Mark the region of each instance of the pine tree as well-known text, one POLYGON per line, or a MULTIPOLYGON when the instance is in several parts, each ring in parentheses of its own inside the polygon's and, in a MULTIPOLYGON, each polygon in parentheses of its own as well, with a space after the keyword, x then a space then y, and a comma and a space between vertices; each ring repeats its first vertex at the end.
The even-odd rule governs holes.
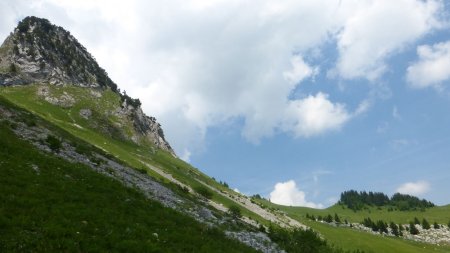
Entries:
POLYGON ((409 227, 409 231, 412 235, 416 235, 420 233, 419 232, 414 223, 412 222, 411 222, 409 227))
POLYGON ((428 221, 424 218, 422 221, 422 227, 423 229, 427 229, 427 230, 431 228, 431 227, 428 221))
POLYGON ((334 219, 336 223, 341 223, 341 221, 338 215, 337 214, 336 212, 334 218, 334 219))
POLYGON ((391 228, 392 232, 393 235, 397 237, 401 234, 400 233, 398 225, 393 222, 390 222, 390 226, 389 227, 391 228))
POLYGON ((419 225, 420 225, 420 221, 416 216, 414 219, 414 224, 419 225))

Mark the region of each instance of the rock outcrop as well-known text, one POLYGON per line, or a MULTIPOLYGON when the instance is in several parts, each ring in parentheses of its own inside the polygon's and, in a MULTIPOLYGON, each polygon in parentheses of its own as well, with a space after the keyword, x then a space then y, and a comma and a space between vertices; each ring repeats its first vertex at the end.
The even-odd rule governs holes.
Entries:
MULTIPOLYGON (((161 126, 154 117, 150 117, 144 114, 139 100, 131 98, 124 93, 122 94, 115 83, 109 78, 105 70, 101 68, 89 52, 67 31, 61 27, 51 24, 48 20, 34 17, 27 17, 18 23, 18 27, 9 35, 0 48, 0 86, 21 85, 33 84, 70 85, 87 88, 92 88, 93 95, 102 96, 98 89, 109 89, 116 93, 121 98, 122 104, 118 111, 132 121, 135 134, 131 140, 137 143, 144 139, 159 148, 167 151, 175 155, 174 151, 165 139, 161 126)), ((49 103, 66 108, 71 107, 76 101, 68 94, 64 94, 58 97, 52 97, 43 90, 40 95, 49 103)), ((89 119, 91 112, 86 108, 81 112, 82 117, 89 119)))

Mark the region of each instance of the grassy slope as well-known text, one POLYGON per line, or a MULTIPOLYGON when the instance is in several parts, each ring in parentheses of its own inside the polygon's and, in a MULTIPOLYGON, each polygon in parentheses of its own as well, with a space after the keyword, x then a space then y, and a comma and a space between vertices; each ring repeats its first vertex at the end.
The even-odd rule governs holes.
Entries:
POLYGON ((450 220, 450 205, 432 207, 434 208, 429 208, 424 211, 388 211, 388 208, 384 207, 380 208, 374 207, 369 207, 366 209, 356 212, 341 205, 334 205, 325 209, 317 209, 305 207, 291 207, 274 205, 266 201, 262 201, 265 205, 270 206, 284 210, 292 214, 297 214, 304 217, 308 214, 317 216, 321 215, 323 217, 329 214, 333 216, 336 212, 342 220, 346 219, 350 222, 356 222, 361 223, 364 218, 370 218, 373 220, 382 220, 388 222, 392 221, 398 224, 407 224, 413 221, 415 216, 421 220, 424 218, 428 220, 431 224, 435 222, 447 225, 450 220))
MULTIPOLYGON (((157 202, 146 199, 140 192, 126 187, 114 180, 95 172, 83 165, 70 163, 64 160, 38 150, 28 143, 17 138, 5 122, 0 122, 0 252, 175 252, 253 252, 255 251, 233 240, 228 239, 218 230, 210 229, 188 217, 173 210, 162 206, 157 202), (157 237, 152 234, 157 233, 157 237)), ((41 120, 37 124, 44 124, 41 120)), ((5 103, 0 98, 0 103, 5 103)))
MULTIPOLYGON (((324 210, 302 207, 292 207, 277 205, 264 200, 256 200, 260 203, 270 208, 278 209, 284 211, 291 217, 304 223, 319 232, 331 243, 341 248, 352 250, 360 249, 367 252, 406 253, 411 253, 446 252, 450 252, 450 246, 437 246, 429 244, 419 243, 398 238, 384 237, 348 228, 339 227, 335 227, 317 222, 313 222, 306 219, 306 213, 317 215, 325 215, 337 213, 339 216, 360 222, 359 217, 365 215, 356 213, 348 209, 343 209, 339 206, 334 206, 324 210)), ((438 207, 431 209, 426 212, 430 214, 430 219, 436 215, 448 216, 449 212, 444 211, 449 210, 449 206, 444 207, 438 207)), ((386 221, 397 218, 402 219, 408 215, 400 212, 386 212, 382 219, 386 221), (386 216, 388 214, 391 216, 386 216)), ((410 211, 409 215, 414 215, 418 217, 420 212, 411 213, 410 211)), ((382 217, 382 211, 381 210, 377 217, 382 217)))
MULTIPOLYGON (((174 176, 177 180, 194 188, 201 185, 197 180, 200 180, 220 190, 235 194, 233 191, 223 186, 183 161, 174 157, 168 153, 160 150, 156 151, 150 144, 144 145, 137 145, 132 142, 114 138, 100 132, 96 127, 92 125, 92 121, 101 122, 102 125, 114 123, 117 119, 114 116, 104 117, 120 105, 120 100, 118 95, 108 90, 102 92, 102 98, 95 98, 90 94, 90 90, 77 87, 69 86, 64 87, 49 85, 52 96, 58 96, 65 92, 74 97, 77 101, 73 107, 69 108, 64 108, 53 105, 42 99, 37 96, 37 89, 40 85, 30 85, 26 86, 6 87, 0 87, 0 95, 17 105, 40 116, 64 129, 74 135, 90 143, 115 156, 119 159, 136 168, 145 168, 144 163, 151 164, 161 168, 174 176), (86 120, 79 115, 79 110, 85 108, 89 108, 93 110, 92 119, 86 120)), ((232 200, 214 193, 213 199, 227 207, 235 204, 232 200)), ((246 209, 242 209, 242 214, 267 225, 267 221, 263 219, 256 214, 246 209)), ((164 181, 163 177, 148 169, 148 173, 158 179, 164 181)), ((126 125, 125 128, 131 128, 132 126, 126 125)))

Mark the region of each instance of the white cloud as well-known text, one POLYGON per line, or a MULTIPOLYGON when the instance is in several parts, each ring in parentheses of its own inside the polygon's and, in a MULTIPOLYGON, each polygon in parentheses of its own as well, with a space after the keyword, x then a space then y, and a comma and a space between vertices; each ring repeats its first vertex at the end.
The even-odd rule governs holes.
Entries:
POLYGON ((276 184, 273 191, 270 194, 270 201, 277 204, 291 206, 302 206, 314 208, 323 208, 323 204, 316 204, 312 202, 307 202, 305 192, 299 190, 296 185, 295 181, 291 180, 285 182, 281 182, 276 184))
POLYGON ((417 48, 417 52, 419 60, 410 65, 407 70, 407 79, 412 88, 417 88, 438 87, 443 84, 443 82, 450 80, 450 41, 439 43, 432 45, 422 45, 417 48))
POLYGON ((404 194, 415 195, 421 195, 427 193, 430 189, 430 184, 426 181, 419 181, 415 182, 408 182, 403 184, 397 188, 397 192, 404 194))
POLYGON ((284 78, 289 82, 292 84, 296 84, 301 82, 304 79, 312 75, 317 75, 319 70, 318 71, 318 67, 313 68, 311 67, 306 63, 304 61, 300 56, 297 55, 291 58, 292 69, 283 73, 284 78))
POLYGON ((190 162, 191 152, 187 149, 185 149, 181 155, 180 158, 186 162, 190 162))
POLYGON ((313 93, 301 94, 304 98, 291 100, 290 96, 300 83, 318 74, 321 67, 305 59, 320 57, 324 44, 336 41, 339 55, 336 70, 339 75, 345 78, 365 77, 370 79, 379 76, 385 66, 384 59, 440 24, 435 17, 440 7, 437 1, 402 0, 394 1, 331 1, 327 0, 289 1, 262 1, 256 5, 252 2, 232 0, 200 1, 146 1, 142 0, 112 1, 40 0, 31 4, 26 0, 0 1, 0 36, 5 37, 13 28, 17 21, 27 15, 37 15, 66 28, 93 54, 115 82, 131 96, 139 97, 147 114, 155 116, 162 125, 168 140, 178 153, 194 153, 202 149, 205 136, 209 128, 231 124, 236 120, 243 122, 242 135, 253 143, 282 131, 292 133, 298 137, 308 137, 340 129, 355 116, 367 110, 371 104, 363 101, 353 113, 347 110, 345 104, 331 101, 319 84, 313 93))
POLYGON ((379 0, 375 1, 346 1, 342 3, 343 27, 337 34, 337 44, 339 52, 339 58, 336 68, 340 76, 347 79, 360 78, 366 78, 370 80, 374 80, 380 77, 387 69, 386 59, 397 51, 401 50, 406 46, 436 28, 442 27, 442 23, 437 17, 442 7, 442 2, 430 0, 428 1, 404 0, 379 0))
POLYGON ((320 134, 327 131, 338 129, 352 117, 346 110, 344 105, 338 103, 334 104, 328 100, 328 95, 320 92, 314 96, 310 95, 303 99, 292 101, 290 101, 283 129, 291 131, 297 136, 308 137, 320 134))

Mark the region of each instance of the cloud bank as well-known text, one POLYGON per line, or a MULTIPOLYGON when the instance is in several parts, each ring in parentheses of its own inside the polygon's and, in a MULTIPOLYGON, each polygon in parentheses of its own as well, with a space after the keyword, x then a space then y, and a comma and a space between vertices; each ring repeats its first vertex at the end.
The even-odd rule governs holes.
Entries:
MULTIPOLYGON (((189 159, 190 155, 201 149, 208 129, 238 123, 244 138, 255 143, 279 133, 286 133, 296 137, 311 137, 341 129, 356 116, 369 108, 370 104, 362 98, 359 108, 352 108, 330 96, 321 83, 315 84, 315 90, 296 97, 291 96, 294 91, 322 73, 331 73, 329 81, 357 79, 378 80, 388 68, 387 59, 433 30, 441 28, 440 14, 444 8, 442 2, 435 0, 330 1, 326 0, 290 1, 262 1, 257 4, 251 2, 230 0, 198 1, 146 1, 142 0, 112 1, 41 0, 32 2, 23 0, 0 2, 0 35, 3 39, 25 15, 35 15, 47 18, 71 31, 108 72, 114 81, 130 95, 141 99, 145 113, 156 116, 162 124, 167 138, 180 156, 189 159), (324 46, 332 44, 337 54, 336 59, 323 59, 324 46), (332 60, 332 69, 324 69, 319 63, 332 60)), ((431 80, 418 82, 423 86, 442 81, 448 76, 441 73, 431 80)), ((419 76, 423 64, 411 67, 407 75, 419 76)), ((424 52, 422 58, 426 61, 435 61, 424 52)), ((432 47, 430 51, 441 51, 440 47, 432 47)))

